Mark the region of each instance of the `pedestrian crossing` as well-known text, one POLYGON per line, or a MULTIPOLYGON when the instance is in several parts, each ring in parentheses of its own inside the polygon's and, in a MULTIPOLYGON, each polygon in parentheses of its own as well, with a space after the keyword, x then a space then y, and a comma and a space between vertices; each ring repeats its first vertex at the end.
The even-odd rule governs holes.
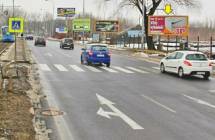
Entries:
MULTIPOLYGON (((135 67, 129 66, 116 66, 106 67, 104 66, 98 67, 83 65, 77 65, 71 64, 71 65, 53 64, 39 64, 39 67, 41 71, 48 72, 54 71, 63 72, 70 72, 70 71, 82 73, 87 72, 100 73, 104 72, 111 73, 116 73, 114 74, 120 73, 133 74, 137 73, 144 74, 146 74, 150 72, 145 70, 140 66, 135 67)), ((155 69, 155 67, 152 67, 152 69, 155 69)), ((156 68, 157 70, 159 69, 157 68, 156 68)))

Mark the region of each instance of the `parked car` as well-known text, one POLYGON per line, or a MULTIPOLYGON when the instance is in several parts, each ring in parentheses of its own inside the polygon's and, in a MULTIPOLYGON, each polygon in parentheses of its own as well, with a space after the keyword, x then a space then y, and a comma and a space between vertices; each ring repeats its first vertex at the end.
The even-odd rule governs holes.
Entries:
POLYGON ((81 63, 84 64, 85 64, 85 63, 89 65, 92 64, 106 64, 107 67, 110 67, 111 57, 111 55, 107 45, 103 44, 87 44, 85 48, 82 48, 81 59, 81 63))
POLYGON ((61 41, 60 46, 60 48, 65 49, 63 48, 68 48, 73 50, 74 48, 74 46, 73 39, 69 38, 65 38, 61 41))
POLYGON ((33 35, 27 35, 25 38, 25 40, 33 40, 34 39, 33 35))
POLYGON ((46 42, 45 38, 41 37, 37 37, 35 40, 34 46, 35 44, 35 46, 39 45, 46 46, 46 42))
POLYGON ((183 77, 186 75, 190 76, 191 75, 201 75, 205 78, 203 79, 209 79, 210 76, 212 72, 212 64, 208 59, 205 54, 201 53, 202 52, 190 51, 177 51, 170 54, 161 60, 160 65, 160 70, 162 73, 169 72, 178 74, 178 76, 182 78, 183 77))

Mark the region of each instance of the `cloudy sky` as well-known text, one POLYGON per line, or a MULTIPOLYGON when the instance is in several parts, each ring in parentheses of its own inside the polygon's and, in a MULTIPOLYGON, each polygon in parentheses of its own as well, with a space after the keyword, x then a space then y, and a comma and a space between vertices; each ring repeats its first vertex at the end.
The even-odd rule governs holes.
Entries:
MULTIPOLYGON (((84 0, 15 0, 15 4, 20 6, 24 9, 29 12, 36 12, 41 13, 45 11, 49 11, 51 14, 53 10, 53 6, 54 6, 56 10, 57 7, 72 7, 76 8, 77 13, 82 11, 82 1, 84 0)), ((175 13, 181 15, 188 15, 190 16, 190 20, 193 21, 199 20, 201 21, 207 18, 213 18, 215 14, 214 6, 215 4, 215 0, 199 0, 201 4, 201 8, 197 9, 179 9, 175 8, 175 13)), ((86 11, 91 13, 97 16, 104 17, 108 18, 107 17, 111 15, 116 7, 117 9, 116 4, 118 0, 112 0, 106 3, 106 7, 103 6, 99 8, 98 0, 85 0, 85 5, 86 11)), ((127 10, 127 9, 122 11, 119 16, 131 18, 130 19, 138 21, 139 15, 139 14, 135 9, 131 9, 127 10)), ((11 5, 13 0, 0 0, 0 4, 2 4, 6 6, 11 5)))

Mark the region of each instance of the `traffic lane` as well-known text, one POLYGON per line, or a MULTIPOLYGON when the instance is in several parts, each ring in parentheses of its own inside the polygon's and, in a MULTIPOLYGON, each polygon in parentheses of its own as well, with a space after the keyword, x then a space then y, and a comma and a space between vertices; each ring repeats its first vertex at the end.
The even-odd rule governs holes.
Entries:
MULTIPOLYGON (((75 50, 75 52, 68 50, 62 50, 58 48, 56 48, 58 44, 56 43, 58 42, 50 42, 54 44, 50 44, 47 48, 43 48, 35 47, 34 50, 37 54, 38 55, 46 52, 48 53, 52 52, 56 55, 52 56, 55 58, 49 57, 41 57, 41 56, 37 59, 40 59, 40 63, 46 62, 56 64, 66 64, 68 65, 74 62, 78 64, 79 62, 79 57, 76 56, 80 54, 80 50, 78 49, 75 50), (68 54, 73 58, 71 59, 69 59, 63 55, 62 56, 59 52, 63 53, 68 54)), ((214 80, 214 79, 208 82, 201 79, 195 78, 191 77, 193 78, 187 78, 183 80, 183 83, 187 84, 195 88, 197 87, 202 90, 203 93, 214 95, 215 94, 209 93, 209 90, 213 90, 214 80)), ((119 64, 124 66, 123 63, 129 63, 126 65, 136 66, 140 65, 144 65, 144 69, 145 68, 149 68, 147 70, 152 72, 153 71, 151 67, 155 65, 149 66, 148 66, 149 64, 148 63, 144 63, 141 61, 135 60, 137 61, 130 61, 130 58, 125 57, 121 56, 114 56, 116 57, 111 59, 116 60, 113 62, 116 66, 119 62, 119 64)), ((178 78, 174 75, 164 75, 163 78, 168 78, 166 79, 169 80, 171 78, 173 80, 180 80, 178 81, 182 80, 178 78)), ((206 95, 204 94, 200 94, 204 96, 206 95)), ((167 83, 169 82, 167 80, 167 83)))
MULTIPOLYGON (((102 82, 101 79, 95 79, 92 83, 91 78, 83 80, 79 77, 73 78, 72 81, 77 81, 71 85, 69 81, 70 78, 63 83, 60 78, 65 79, 67 76, 66 74, 64 78, 61 74, 61 78, 59 76, 59 81, 52 81, 55 88, 54 91, 58 91, 57 95, 59 100, 63 101, 65 108, 69 108, 69 110, 65 110, 65 112, 70 112, 68 117, 71 117, 71 121, 75 128, 86 129, 85 131, 89 131, 89 127, 96 125, 103 125, 98 123, 97 122, 96 113, 99 108, 99 104, 96 108, 95 103, 98 102, 95 96, 95 93, 99 93, 112 101, 116 103, 116 106, 125 112, 139 123, 142 124, 145 129, 144 131, 144 135, 141 134, 125 136, 129 138, 136 137, 151 139, 171 139, 186 139, 191 136, 194 139, 202 139, 202 133, 207 133, 203 135, 208 137, 215 137, 211 134, 209 134, 201 127, 205 127, 211 130, 215 130, 209 128, 212 126, 205 124, 208 120, 213 123, 213 119, 207 117, 207 114, 198 114, 199 109, 193 108, 194 104, 191 103, 186 106, 183 106, 184 102, 178 102, 178 96, 171 94, 173 94, 168 88, 165 92, 161 87, 161 91, 158 92, 150 90, 153 89, 147 85, 140 85, 137 87, 144 87, 138 89, 134 86, 139 84, 139 81, 136 82, 132 80, 133 85, 122 82, 125 79, 121 79, 121 81, 116 81, 118 78, 114 80, 116 82, 102 82), (163 109, 155 105, 141 97, 143 94, 153 98, 164 104, 168 105, 174 109, 182 111, 176 115, 163 109), (154 137, 151 132, 155 132, 155 130, 157 135, 154 137), (150 96, 156 93, 162 97, 156 96, 150 96), (179 115, 187 114, 184 117, 179 115), (188 133, 193 133, 193 135, 188 135, 188 133), (168 91, 169 96, 165 95, 168 91), (61 89, 64 89, 63 94, 61 89), (72 89, 68 89, 69 86, 72 89), (87 114, 83 114, 84 111, 87 114), (84 119, 79 121, 78 119, 84 119), (84 121, 84 124, 80 123, 84 121), (89 124, 92 125, 85 126, 89 124), (195 117, 192 115, 195 114, 195 117), (54 83, 56 82, 56 86, 54 83)), ((100 120, 104 126, 97 129, 106 128, 102 129, 99 133, 103 136, 111 133, 109 129, 116 131, 115 129, 123 130, 121 135, 112 136, 117 139, 122 138, 124 133, 131 129, 123 123, 123 121, 117 118, 113 120, 113 123, 108 120, 101 118, 100 120), (109 126, 108 128, 105 127, 109 126)), ((96 135, 92 132, 87 132, 91 134, 89 134, 88 138, 94 137, 96 135)))
POLYGON ((122 81, 124 81, 123 79, 122 81))

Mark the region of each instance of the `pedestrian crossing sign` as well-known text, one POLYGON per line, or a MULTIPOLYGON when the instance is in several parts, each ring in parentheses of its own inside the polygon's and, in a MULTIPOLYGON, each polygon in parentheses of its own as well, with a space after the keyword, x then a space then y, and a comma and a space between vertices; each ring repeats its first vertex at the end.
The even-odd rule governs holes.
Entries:
POLYGON ((9 18, 9 32, 14 33, 23 33, 24 31, 24 19, 22 18, 9 18))

